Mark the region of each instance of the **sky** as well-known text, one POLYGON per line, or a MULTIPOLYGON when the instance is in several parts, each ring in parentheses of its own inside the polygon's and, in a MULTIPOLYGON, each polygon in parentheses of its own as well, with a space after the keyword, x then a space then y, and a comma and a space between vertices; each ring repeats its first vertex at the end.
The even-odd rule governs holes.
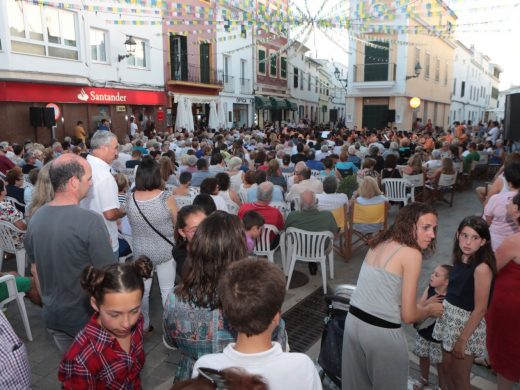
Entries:
MULTIPOLYGON (((459 40, 468 47, 474 45, 475 49, 490 57, 491 62, 498 64, 505 71, 501 74, 500 90, 506 89, 513 85, 520 85, 520 0, 445 0, 448 6, 454 11, 458 18, 455 38, 459 40)), ((315 26, 309 36, 301 27, 292 32, 292 37, 303 39, 307 38, 305 43, 311 50, 311 56, 319 58, 323 58, 347 64, 348 60, 349 41, 345 31, 330 31, 323 32, 315 26)), ((349 1, 343 0, 289 0, 292 8, 315 17, 320 11, 322 16, 345 16, 349 5, 349 1)), ((409 0, 413 1, 422 2, 422 0, 409 0)))

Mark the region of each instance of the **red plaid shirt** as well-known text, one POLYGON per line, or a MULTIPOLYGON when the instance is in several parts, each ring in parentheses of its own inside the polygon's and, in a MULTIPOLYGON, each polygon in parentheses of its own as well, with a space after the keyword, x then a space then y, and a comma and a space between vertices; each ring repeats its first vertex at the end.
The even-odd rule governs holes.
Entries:
POLYGON ((141 315, 131 334, 131 341, 130 352, 126 353, 121 347, 116 339, 97 323, 97 312, 91 318, 87 324, 78 334, 60 364, 58 377, 65 389, 79 389, 134 390, 141 389, 140 372, 144 365, 145 357, 143 346, 143 316, 141 315))

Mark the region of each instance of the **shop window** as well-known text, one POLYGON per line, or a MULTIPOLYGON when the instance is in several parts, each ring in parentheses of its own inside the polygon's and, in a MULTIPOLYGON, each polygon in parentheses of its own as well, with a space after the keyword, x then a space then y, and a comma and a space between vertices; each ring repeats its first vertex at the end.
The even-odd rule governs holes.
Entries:
POLYGON ((136 44, 134 53, 128 57, 128 65, 131 66, 141 68, 147 68, 147 45, 148 47, 147 41, 134 37, 136 44))
POLYGON ((90 29, 90 37, 91 59, 94 61, 103 62, 107 62, 107 34, 105 31, 96 29, 90 29))
POLYGON ((77 35, 77 17, 75 13, 70 11, 13 0, 7 0, 8 17, 12 51, 21 53, 78 60, 79 58, 77 35))

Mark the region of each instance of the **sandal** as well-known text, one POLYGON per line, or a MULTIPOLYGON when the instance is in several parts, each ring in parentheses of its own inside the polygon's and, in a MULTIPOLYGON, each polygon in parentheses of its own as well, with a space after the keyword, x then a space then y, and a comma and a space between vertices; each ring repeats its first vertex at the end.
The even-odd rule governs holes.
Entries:
POLYGON ((415 380, 413 383, 413 390, 423 390, 429 383, 427 379, 422 377, 418 380, 415 380))
POLYGON ((474 363, 480 366, 490 369, 492 367, 487 359, 488 358, 482 357, 477 357, 474 359, 474 363))

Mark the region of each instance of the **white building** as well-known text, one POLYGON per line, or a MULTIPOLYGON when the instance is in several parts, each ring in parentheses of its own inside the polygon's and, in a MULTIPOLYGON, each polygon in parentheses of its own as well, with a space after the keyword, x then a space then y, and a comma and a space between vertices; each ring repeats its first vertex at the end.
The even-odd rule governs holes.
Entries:
POLYGON ((4 93, 0 95, 5 100, 0 105, 0 114, 5 119, 0 124, 0 132, 11 141, 39 135, 41 143, 48 139, 48 132, 36 132, 29 114, 29 107, 44 107, 50 103, 55 107, 56 133, 57 138, 72 134, 77 121, 82 120, 86 129, 91 132, 95 130, 99 121, 104 117, 112 122, 112 129, 120 136, 127 132, 128 118, 134 115, 143 129, 154 126, 159 129, 164 128, 166 119, 164 113, 165 104, 161 20, 158 9, 146 8, 146 13, 138 13, 138 20, 145 21, 143 25, 117 24, 121 19, 130 20, 135 13, 144 10, 140 5, 123 5, 119 2, 103 2, 95 12, 92 5, 80 0, 72 0, 58 8, 53 3, 38 5, 25 1, 5 0, 0 2, 0 83, 4 93), (117 13, 108 11, 108 6, 116 6, 122 11, 117 13), (132 55, 128 53, 124 43, 131 43, 132 55))
POLYGON ((454 60, 454 73, 450 115, 450 121, 466 122, 470 121, 474 124, 496 118, 493 112, 497 106, 499 75, 502 69, 494 64, 490 64, 490 58, 475 50, 473 46, 469 48, 459 41, 455 41, 456 45, 454 60))
POLYGON ((331 124, 340 123, 344 123, 345 118, 346 98, 348 75, 348 67, 338 62, 333 62, 321 59, 322 60, 318 60, 322 65, 322 69, 327 75, 326 79, 329 84, 328 93, 328 113, 324 118, 322 123, 325 124, 330 122, 331 124))
POLYGON ((218 76, 223 85, 223 89, 219 95, 226 116, 226 127, 252 126, 254 119, 253 70, 255 64, 253 60, 253 31, 250 25, 235 22, 240 19, 239 15, 249 10, 240 8, 238 2, 233 6, 221 4, 217 4, 217 20, 224 20, 224 27, 217 28, 217 45, 218 49, 217 62, 218 76))
POLYGON ((294 119, 297 122, 304 119, 310 122, 318 122, 319 96, 319 70, 322 66, 318 61, 306 56, 309 49, 299 42, 295 41, 288 51, 288 68, 289 78, 288 76, 289 91, 292 99, 299 106, 294 119))

